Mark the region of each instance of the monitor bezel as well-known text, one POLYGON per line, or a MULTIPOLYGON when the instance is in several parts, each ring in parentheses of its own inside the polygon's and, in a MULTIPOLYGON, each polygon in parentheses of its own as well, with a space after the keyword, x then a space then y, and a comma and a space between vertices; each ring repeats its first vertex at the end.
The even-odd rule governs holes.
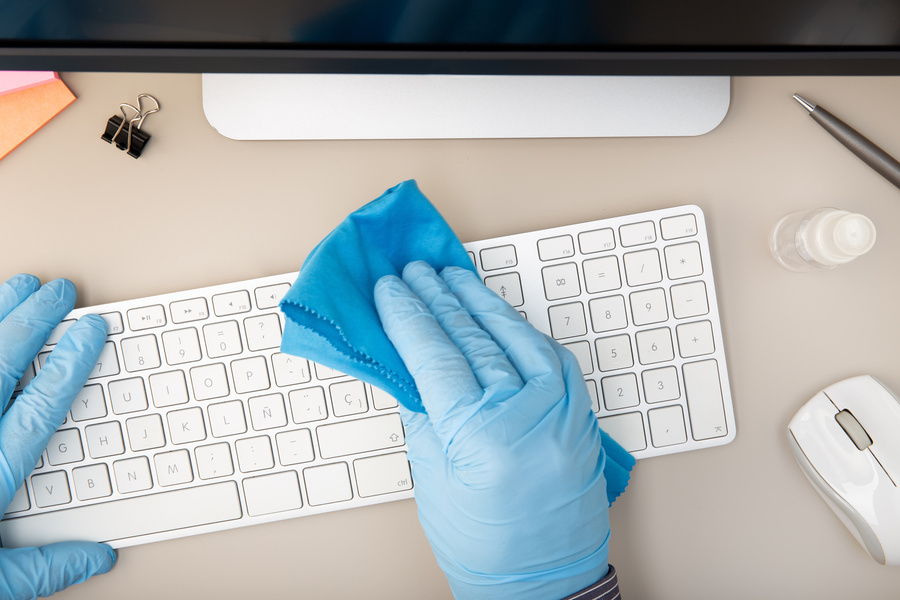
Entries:
POLYGON ((780 48, 726 49, 663 49, 608 51, 570 50, 446 50, 408 49, 392 50, 375 48, 347 49, 245 48, 207 47, 61 46, 57 47, 0 47, 0 70, 36 70, 109 72, 314 73, 406 74, 577 75, 727 75, 731 76, 834 75, 900 75, 900 48, 834 48, 812 49, 780 48))

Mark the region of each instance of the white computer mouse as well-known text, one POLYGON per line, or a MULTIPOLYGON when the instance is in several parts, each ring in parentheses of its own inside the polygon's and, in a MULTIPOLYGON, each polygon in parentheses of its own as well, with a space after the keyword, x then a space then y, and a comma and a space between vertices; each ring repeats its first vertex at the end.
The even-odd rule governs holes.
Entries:
POLYGON ((875 377, 864 375, 837 382, 818 393, 797 412, 788 426, 788 439, 795 458, 809 481, 869 554, 880 564, 900 567, 900 445, 900 399, 875 377))

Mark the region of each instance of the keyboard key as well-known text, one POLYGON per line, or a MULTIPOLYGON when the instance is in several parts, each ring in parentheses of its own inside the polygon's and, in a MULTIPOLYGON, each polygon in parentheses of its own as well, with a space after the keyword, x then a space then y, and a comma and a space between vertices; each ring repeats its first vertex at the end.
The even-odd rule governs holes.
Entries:
POLYGON ((484 280, 485 285, 499 296, 508 302, 511 306, 516 307, 521 306, 524 302, 524 298, 520 278, 518 273, 505 273, 505 274, 486 277, 484 280))
POLYGON ((128 433, 129 443, 130 448, 135 452, 164 447, 165 443, 165 438, 161 416, 157 414, 152 414, 143 416, 130 418, 126 422, 126 429, 128 433))
POLYGON ((553 306, 548 309, 549 319, 552 335, 556 339, 562 339, 584 335, 587 333, 587 329, 583 305, 579 302, 553 306))
POLYGON ((646 438, 644 433, 643 420, 641 413, 637 412, 632 412, 624 414, 598 418, 599 426, 623 447, 627 451, 632 452, 642 450, 647 448, 646 438))
POLYGON ((314 506, 349 500, 352 498, 352 493, 348 469, 345 462, 304 469, 303 476, 310 505, 314 506))
POLYGON ((356 380, 333 384, 329 387, 332 403, 333 414, 339 417, 343 417, 367 412, 368 408, 368 403, 363 382, 356 380))
POLYGON ((282 353, 276 353, 272 357, 273 372, 276 384, 278 387, 291 386, 309 382, 311 377, 308 360, 282 353))
POLYGON ((694 282, 676 285, 670 289, 673 313, 676 318, 686 318, 708 314, 709 310, 707 291, 705 283, 701 281, 694 282))
POLYGON ((250 296, 246 290, 239 290, 237 291, 212 296, 213 311, 216 316, 221 317, 251 311, 250 296))
POLYGON ((148 402, 144 386, 144 380, 138 377, 120 380, 111 381, 108 385, 112 409, 115 414, 126 414, 148 409, 148 402))
POLYGON ((619 231, 622 246, 627 247, 656 242, 656 231, 654 221, 644 221, 642 222, 620 226, 619 231))
POLYGON ((315 457, 311 434, 308 429, 298 430, 278 433, 276 436, 276 443, 280 465, 286 466, 313 461, 315 457))
POLYGON ((674 360, 674 351, 671 332, 667 327, 662 328, 636 332, 635 339, 637 347, 637 353, 639 362, 643 365, 647 365, 674 360))
POLYGON ((173 444, 182 444, 204 440, 206 437, 206 431, 203 418, 202 410, 196 406, 191 408, 172 411, 166 414, 169 431, 169 438, 173 444))
POLYGON ((674 280, 701 275, 703 270, 700 248, 699 242, 689 242, 689 243, 670 246, 667 246, 664 251, 666 262, 668 277, 674 280))
POLYGON ((153 485, 152 477, 148 459, 142 455, 134 458, 119 460, 113 463, 113 471, 117 490, 121 493, 126 494, 150 489, 153 485))
POLYGON ((609 410, 616 410, 636 406, 640 403, 640 399, 635 375, 631 373, 627 373, 622 375, 604 377, 601 381, 602 392, 605 406, 609 410))
POLYGON ((210 324, 203 327, 203 332, 207 354, 211 358, 217 358, 238 354, 243 350, 239 331, 237 321, 228 321, 226 322, 210 324))
POLYGON ((250 358, 234 360, 231 364, 234 386, 236 393, 243 394, 265 390, 270 387, 270 383, 267 365, 265 357, 261 356, 255 356, 250 358))
POLYGON ((200 360, 202 356, 198 334, 196 329, 192 327, 178 330, 164 332, 162 335, 163 346, 167 364, 172 365, 176 365, 200 360))
POLYGON ((200 487, 189 488, 90 505, 14 519, 0 522, 0 534, 6 547, 41 545, 67 540, 113 541, 131 537, 239 519, 243 515, 235 482, 223 482, 200 487))
POLYGON ((279 304, 290 288, 290 283, 284 283, 280 284, 270 285, 254 289, 254 294, 258 308, 262 310, 276 308, 279 304))
POLYGON ((728 432, 725 417, 721 384, 719 375, 718 364, 714 359, 700 362, 685 364, 683 370, 685 389, 693 438, 699 440, 725 436, 728 432))
POLYGON ((614 290, 621 288, 621 281, 618 263, 618 259, 614 256, 609 256, 593 259, 585 260, 582 264, 585 280, 585 287, 588 292, 594 294, 614 290))
POLYGON ((662 274, 658 251, 654 249, 640 251, 629 253, 624 255, 623 260, 625 267, 626 278, 628 285, 634 287, 658 282, 662 281, 662 274))
POLYGON ((645 400, 649 403, 655 403, 678 399, 680 396, 680 392, 677 369, 673 366, 669 366, 656 369, 648 370, 643 372, 642 376, 645 400))
POLYGON ((112 493, 112 488, 107 465, 103 463, 74 468, 72 473, 75 492, 78 499, 84 501, 110 496, 112 493))
POLYGON ((92 379, 116 375, 120 372, 119 367, 118 355, 115 347, 115 343, 107 341, 104 345, 97 363, 88 378, 92 379))
POLYGON ((19 487, 7 508, 5 514, 11 514, 25 511, 31 508, 31 505, 25 485, 19 487))
POLYGON ((209 445, 197 447, 195 452, 198 474, 201 479, 210 479, 232 475, 234 472, 229 443, 218 443, 209 445))
POLYGON ((572 257, 575 253, 573 238, 569 235, 563 235, 550 238, 546 238, 538 241, 538 252, 541 260, 546 261, 572 257))
POLYGON ((597 339, 595 343, 598 359, 598 366, 601 371, 611 371, 624 368, 631 367, 634 363, 630 338, 627 334, 597 339))
POLYGON ((121 342, 121 347, 125 369, 130 372, 134 372, 157 368, 161 365, 159 350, 155 336, 153 334, 138 337, 123 339, 121 342))
POLYGON ((369 389, 371 394, 373 405, 376 410, 385 410, 395 408, 399 405, 396 398, 383 390, 375 386, 370 386, 369 389))
POLYGON ((191 369, 190 373, 194 395, 197 400, 205 400, 227 396, 229 392, 228 380, 224 365, 220 363, 214 363, 214 364, 197 367, 191 369))
POLYGON ((58 430, 51 438, 47 447, 47 455, 49 464, 55 466, 82 461, 84 457, 79 430, 77 429, 58 430))
POLYGON ((275 464, 271 443, 268 436, 260 436, 256 437, 240 439, 235 442, 235 451, 237 455, 238 466, 241 472, 248 473, 273 468, 275 464))
POLYGON ((312 387, 289 392, 289 400, 293 422, 298 424, 325 419, 328 415, 324 390, 320 387, 312 387))
POLYGON ((542 268, 542 274, 546 299, 552 301, 577 296, 581 293, 577 267, 575 263, 567 263, 563 264, 550 266, 542 268))
POLYGON ((129 328, 133 331, 137 331, 164 326, 166 323, 165 309, 161 304, 132 309, 127 311, 127 317, 129 328))
POLYGON ((644 325, 663 322, 668 319, 668 310, 666 304, 666 296, 665 292, 661 287, 655 289, 637 292, 630 294, 630 302, 634 324, 639 326, 644 325))
POLYGON ((247 505, 247 512, 252 516, 258 516, 302 508, 302 502, 298 477, 296 472, 289 471, 283 473, 279 473, 248 478, 243 481, 244 492, 247 505))
POLYGON ((411 489, 413 485, 406 453, 400 452, 390 454, 354 460, 353 465, 359 495, 365 497, 381 495, 411 489))
POLYGON ((615 249, 615 236, 613 230, 605 227, 604 229, 592 230, 579 233, 578 237, 580 250, 584 254, 590 254, 615 249))
POLYGON ((155 407, 160 408, 186 403, 189 399, 184 373, 181 371, 169 371, 171 372, 155 373, 149 376, 149 380, 152 399, 155 407))
POLYGON ((579 341, 566 344, 563 345, 574 354, 579 364, 583 375, 588 375, 594 372, 594 368, 590 345, 587 341, 579 341))
POLYGON ((648 419, 652 444, 656 447, 661 447, 685 443, 687 439, 683 411, 681 406, 675 405, 648 411, 648 419))
MULTIPOLYGON (((72 499, 69 488, 67 474, 63 471, 56 471, 49 473, 45 473, 34 475, 31 479, 35 502, 38 507, 47 507, 60 505, 70 503, 72 499)), ((7 542, 4 536, 4 546, 7 546, 7 542)))
POLYGON ((287 425, 287 418, 283 396, 277 393, 251 398, 248 403, 251 421, 253 429, 257 431, 261 431, 278 427, 283 427, 287 425))
POLYGON ((233 401, 224 402, 209 405, 208 412, 211 433, 213 437, 224 437, 246 433, 247 429, 243 403, 237 399, 233 401))
POLYGON ((76 319, 67 319, 59 323, 51 332, 45 343, 46 346, 52 346, 58 343, 66 332, 76 321, 76 319))
POLYGON ((174 485, 183 484, 193 481, 193 472, 191 467, 190 456, 187 450, 179 450, 159 453, 154 456, 154 463, 158 482, 160 486, 166 487, 174 485))
POLYGON ((209 317, 208 306, 205 298, 200 297, 191 299, 178 301, 170 303, 170 311, 173 323, 179 324, 201 320, 203 320, 209 317))
POLYGON ((676 328, 680 356, 686 358, 713 353, 715 349, 711 322, 707 321, 696 322, 678 325, 676 328))
POLYGON ((86 385, 79 393, 72 405, 71 412, 72 419, 77 422, 90 420, 104 417, 107 415, 107 411, 102 385, 86 385))
POLYGON ((619 295, 593 299, 589 301, 589 306, 593 331, 599 333, 625 328, 628 324, 624 298, 619 295))
POLYGON ((244 320, 244 328, 247 340, 247 347, 252 351, 256 351, 280 347, 282 334, 280 319, 276 313, 255 317, 250 317, 244 320))
POLYGON ((515 267, 517 264, 517 259, 515 247, 511 245, 505 245, 505 246, 483 249, 480 254, 483 271, 490 271, 504 268, 515 267))
POLYGON ((663 239, 668 240, 692 236, 697 234, 696 218, 691 214, 686 214, 673 217, 663 218, 660 223, 661 232, 663 239))
POLYGON ((345 376, 345 374, 338 370, 317 363, 313 363, 316 374, 316 377, 321 380, 327 379, 331 379, 345 376))
POLYGON ((123 333, 125 330, 121 313, 117 312, 110 312, 108 313, 104 313, 100 315, 106 322, 107 325, 108 335, 115 335, 123 333))
POLYGON ((125 447, 120 424, 115 421, 110 422, 86 426, 84 432, 89 455, 95 459, 103 458, 124 453, 125 447))
POLYGON ((398 414, 394 413, 379 416, 320 426, 316 429, 319 444, 320 454, 323 458, 331 458, 364 452, 401 446, 405 443, 403 427, 398 414))

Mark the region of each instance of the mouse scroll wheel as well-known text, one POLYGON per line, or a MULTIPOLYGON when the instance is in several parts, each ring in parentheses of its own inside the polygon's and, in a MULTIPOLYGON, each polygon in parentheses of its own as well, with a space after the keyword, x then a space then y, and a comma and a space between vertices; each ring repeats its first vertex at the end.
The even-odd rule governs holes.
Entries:
POLYGON ((873 444, 870 437, 862 426, 849 410, 844 409, 835 415, 835 419, 851 439, 859 450, 864 450, 873 444))

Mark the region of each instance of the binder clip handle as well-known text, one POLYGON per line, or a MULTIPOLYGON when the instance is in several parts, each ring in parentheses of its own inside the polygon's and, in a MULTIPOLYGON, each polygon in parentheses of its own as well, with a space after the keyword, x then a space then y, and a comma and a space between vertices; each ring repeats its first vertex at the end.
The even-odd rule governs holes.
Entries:
POLYGON ((160 105, 157 99, 148 94, 139 94, 136 108, 133 104, 123 103, 119 105, 122 116, 115 115, 108 120, 105 130, 100 138, 109 143, 114 143, 118 149, 122 150, 134 158, 139 158, 151 135, 140 130, 146 117, 160 110, 160 105), (145 98, 151 100, 155 106, 147 110, 142 109, 145 98), (129 108, 134 114, 129 119, 129 108), (127 121, 128 128, 124 129, 127 121))

